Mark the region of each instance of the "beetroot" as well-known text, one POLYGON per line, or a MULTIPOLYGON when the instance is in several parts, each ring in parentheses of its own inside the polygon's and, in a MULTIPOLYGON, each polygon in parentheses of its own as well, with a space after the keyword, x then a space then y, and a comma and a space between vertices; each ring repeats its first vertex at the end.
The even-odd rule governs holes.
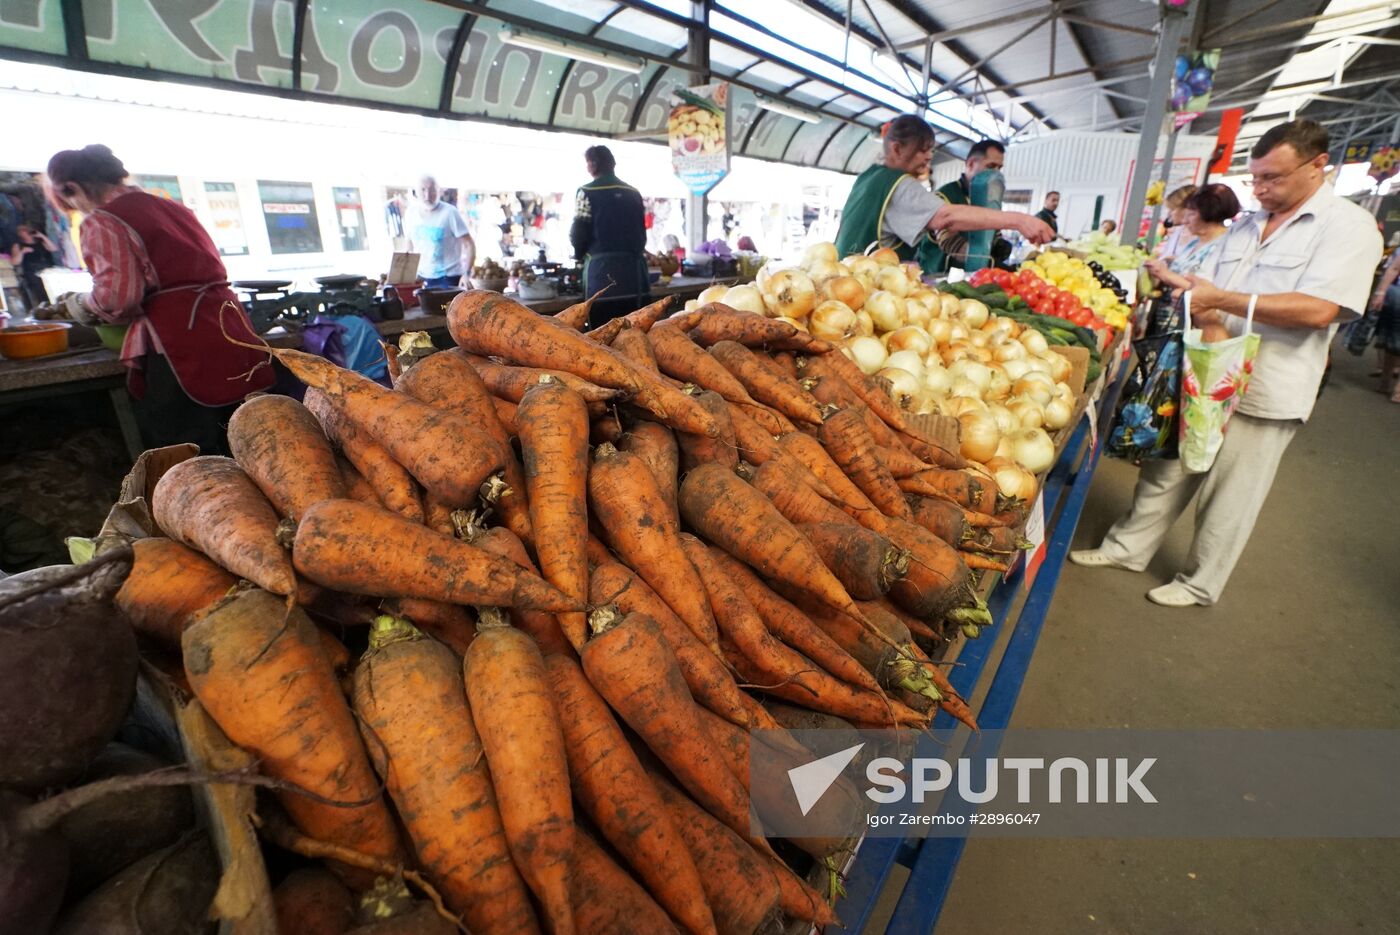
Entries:
POLYGON ((29 801, 18 794, 0 790, 0 935, 43 935, 48 932, 62 901, 68 869, 68 848, 66 842, 53 831, 36 828, 25 819, 29 801))
POLYGON ((66 913, 55 931, 56 935, 196 935, 214 930, 214 924, 209 918, 209 910, 220 880, 220 871, 216 852, 207 835, 201 832, 189 836, 172 846, 145 857, 108 880, 66 913))
POLYGON ((137 664, 136 642, 131 628, 114 608, 111 600, 131 569, 131 549, 124 547, 106 553, 83 565, 42 568, 0 581, 0 711, 6 712, 0 723, 0 786, 33 791, 73 781, 115 734, 134 696, 137 664))

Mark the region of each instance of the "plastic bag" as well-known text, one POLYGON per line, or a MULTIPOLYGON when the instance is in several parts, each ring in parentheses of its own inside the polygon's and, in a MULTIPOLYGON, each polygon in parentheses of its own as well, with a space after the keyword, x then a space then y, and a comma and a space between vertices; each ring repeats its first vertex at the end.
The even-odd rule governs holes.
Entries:
POLYGON ((1251 330, 1257 296, 1251 296, 1247 311, 1244 334, 1214 343, 1201 341, 1201 330, 1192 328, 1190 313, 1190 291, 1183 295, 1184 322, 1179 439, 1179 456, 1184 470, 1190 473, 1202 473, 1210 469, 1222 444, 1229 420, 1247 389, 1260 341, 1260 337, 1251 330))

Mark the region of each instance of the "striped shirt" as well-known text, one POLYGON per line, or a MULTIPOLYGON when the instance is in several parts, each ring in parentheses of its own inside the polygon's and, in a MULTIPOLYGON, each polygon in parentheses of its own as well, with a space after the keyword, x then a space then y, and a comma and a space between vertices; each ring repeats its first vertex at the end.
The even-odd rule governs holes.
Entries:
MULTIPOLYGON (((82 298, 84 305, 101 319, 111 323, 132 325, 120 353, 123 360, 137 360, 151 350, 164 354, 157 335, 144 319, 142 302, 147 293, 159 289, 159 281, 144 244, 131 228, 115 216, 100 209, 84 217, 78 233, 84 262, 93 280, 93 291, 82 298)), ((117 194, 141 190, 128 186, 117 194)))

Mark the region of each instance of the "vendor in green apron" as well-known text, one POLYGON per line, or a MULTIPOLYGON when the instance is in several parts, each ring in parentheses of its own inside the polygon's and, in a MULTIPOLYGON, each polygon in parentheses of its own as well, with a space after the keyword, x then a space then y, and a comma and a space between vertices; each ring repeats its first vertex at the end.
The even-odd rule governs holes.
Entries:
POLYGON ((941 192, 931 192, 922 180, 928 173, 934 147, 934 130, 922 119, 913 115, 900 115, 885 126, 883 134, 883 156, 880 164, 873 165, 858 176, 845 205, 836 244, 840 256, 866 252, 872 245, 893 248, 903 261, 918 261, 926 276, 946 272, 947 262, 935 239, 942 234, 981 230, 1014 229, 1036 245, 1050 241, 1055 233, 1041 220, 1029 214, 993 210, 966 204, 965 199, 951 200, 941 192))
POLYGON ((615 158, 607 146, 595 145, 585 151, 586 168, 594 180, 578 189, 570 236, 575 255, 583 260, 584 295, 592 295, 607 286, 607 292, 592 306, 588 327, 595 328, 614 318, 632 311, 649 302, 649 280, 644 250, 646 242, 645 213, 642 197, 636 189, 617 178, 615 158))

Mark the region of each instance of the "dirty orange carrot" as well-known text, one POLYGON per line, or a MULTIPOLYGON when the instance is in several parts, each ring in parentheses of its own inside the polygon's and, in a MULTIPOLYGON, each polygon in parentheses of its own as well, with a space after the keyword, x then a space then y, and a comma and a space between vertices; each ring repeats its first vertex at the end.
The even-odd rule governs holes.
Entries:
POLYGON ((942 667, 933 662, 927 654, 916 644, 911 644, 910 649, 914 657, 923 665, 926 675, 937 687, 942 697, 939 704, 942 709, 961 722, 974 730, 979 730, 974 714, 964 698, 957 693, 947 678, 942 667))
MULTIPOLYGON (((524 396, 517 415, 532 525, 536 538, 536 553, 544 578, 581 606, 586 600, 588 591, 587 534, 588 416, 582 398, 559 381, 538 383, 524 396)), ((571 644, 578 649, 585 639, 586 622, 582 613, 572 612, 562 615, 559 622, 571 644)))
POLYGON ((824 498, 806 482, 806 478, 800 474, 789 470, 784 462, 775 460, 760 466, 748 480, 752 485, 770 499, 783 515, 793 524, 812 523, 844 524, 863 528, 856 520, 824 498))
POLYGON ((583 331, 587 326, 592 305, 605 292, 611 287, 609 284, 583 301, 572 305, 553 316, 553 322, 576 331, 583 331))
POLYGON ((386 613, 409 622, 420 631, 450 648, 459 656, 464 654, 476 634, 475 620, 471 611, 459 605, 420 598, 387 598, 380 603, 386 613))
POLYGON ((908 496, 915 522, 945 542, 958 548, 972 533, 966 518, 968 512, 952 501, 939 498, 916 495, 908 496))
POLYGON ((921 526, 896 518, 886 518, 878 530, 897 546, 910 551, 912 557, 907 576, 891 586, 890 597, 895 603, 915 616, 936 621, 946 613, 969 602, 971 594, 968 569, 959 552, 921 526))
POLYGON ((234 458, 282 516, 298 518, 307 507, 321 500, 346 497, 343 480, 336 465, 333 451, 316 418, 299 402, 286 396, 265 394, 250 398, 235 410, 228 423, 228 442, 234 458))
POLYGON ((611 340, 611 346, 629 360, 648 371, 659 373, 659 366, 646 333, 631 327, 625 327, 611 340))
POLYGON ((696 344, 683 332, 675 328, 665 328, 647 335, 661 372, 676 379, 714 391, 731 403, 750 404, 754 402, 742 383, 717 360, 696 344))
POLYGON ((533 542, 523 471, 511 445, 511 436, 497 415, 492 395, 476 369, 459 348, 430 355, 417 363, 405 373, 396 388, 436 408, 458 413, 476 430, 494 440, 504 455, 503 479, 511 492, 501 494, 495 505, 505 525, 525 542, 533 542))
POLYGON ((639 420, 625 433, 617 444, 620 449, 641 457, 651 470, 672 517, 679 523, 677 492, 679 480, 679 449, 675 434, 667 426, 645 420, 639 420))
POLYGON ((339 446, 344 455, 364 478, 384 506, 412 521, 422 523, 424 516, 420 493, 411 475, 387 450, 349 422, 345 414, 332 406, 330 400, 319 390, 313 387, 305 393, 304 404, 317 418, 330 440, 339 446))
POLYGON ((828 416, 819 431, 820 441, 832 459, 878 509, 888 516, 894 516, 912 521, 912 513, 898 484, 878 458, 875 444, 858 413, 850 410, 843 410, 828 416))
POLYGON ((779 438, 779 444, 792 456, 807 467, 809 471, 823 482, 834 495, 834 503, 867 528, 877 528, 884 514, 845 473, 817 439, 802 433, 792 433, 779 438))
POLYGON ((603 530, 603 538, 618 556, 657 592, 705 645, 718 655, 716 628, 699 576, 681 549, 678 527, 673 521, 652 474, 641 458, 606 444, 598 447, 588 478, 589 508, 603 530))
POLYGON ((527 608, 559 613, 583 608, 584 597, 572 598, 511 562, 382 510, 350 500, 324 501, 311 508, 298 526, 292 551, 298 571, 314 582, 338 591, 382 597, 415 597, 451 603, 527 608))
POLYGON ((369 648, 354 671, 353 701, 372 761, 383 778, 419 860, 451 910, 461 915, 474 933, 539 932, 527 889, 511 858, 490 773, 463 686, 461 661, 450 651, 420 634, 404 621, 381 616, 370 633, 369 648))
MULTIPOLYGON (((637 932, 656 933, 660 935, 679 935, 676 926, 654 899, 594 841, 586 831, 578 829, 575 836, 574 863, 570 890, 576 930, 594 935, 630 935, 637 932)), ((707 931, 714 932, 712 920, 707 931)))
POLYGON ((452 518, 453 508, 430 493, 423 496, 424 516, 424 525, 443 535, 455 535, 455 528, 452 518))
POLYGON ((467 697, 496 793, 505 836, 517 867, 542 906, 549 930, 556 935, 571 935, 575 932, 570 893, 571 864, 575 829, 564 740, 547 671, 540 650, 530 636, 509 626, 500 612, 483 610, 478 634, 464 658, 463 669, 467 697))
POLYGON ((159 537, 136 539, 132 544, 134 555, 131 570, 113 601, 138 632, 159 641, 168 647, 178 647, 182 633, 196 614, 224 597, 238 582, 237 578, 198 552, 170 539, 159 537))
POLYGON ((886 597, 878 602, 886 611, 893 615, 905 625, 913 636, 934 643, 943 642, 943 638, 937 634, 925 620, 916 617, 903 609, 886 597))
MULTIPOLYGON (((845 682, 874 694, 880 691, 879 683, 849 654, 814 624, 809 617, 773 591, 744 564, 718 550, 711 548, 711 554, 717 565, 737 586, 751 605, 760 615, 770 632, 780 640, 812 661, 823 670, 845 682)), ((804 693, 799 687, 797 694, 804 693)))
POLYGON ((854 724, 875 727, 924 727, 930 718, 895 698, 888 698, 879 692, 854 688, 845 682, 838 682, 834 689, 815 696, 805 688, 788 680, 765 682, 766 674, 748 658, 728 644, 724 654, 741 676, 753 684, 764 694, 813 711, 817 711, 847 720, 854 724))
MULTIPOLYGON (((511 608, 510 615, 514 624, 534 638, 545 655, 560 654, 574 657, 574 649, 565 636, 556 616, 550 613, 519 608, 511 608)), ((538 570, 531 560, 522 541, 505 527, 482 528, 474 525, 468 525, 466 538, 468 542, 484 550, 508 559, 532 574, 538 574, 538 570)))
POLYGON ((886 594, 895 582, 907 576, 911 553, 897 547, 883 536, 855 523, 803 523, 797 527, 816 549, 825 564, 838 578, 851 596, 859 600, 875 600, 886 594))
POLYGON ((631 329, 646 333, 664 314, 674 300, 674 296, 666 296, 661 299, 633 312, 615 318, 588 332, 587 337, 600 344, 612 344, 617 336, 624 330, 631 329))
POLYGON ((638 613, 651 619, 658 627, 675 657, 675 661, 692 696, 701 705, 730 721, 744 727, 766 727, 772 724, 771 718, 746 703, 747 698, 721 660, 713 651, 705 647, 663 600, 629 569, 613 560, 594 565, 590 581, 590 600, 594 605, 615 604, 626 614, 638 613))
POLYGON ((687 390, 711 413, 720 429, 718 437, 712 438, 677 432, 677 440, 681 448, 683 472, 687 472, 697 465, 703 463, 717 463, 732 471, 738 466, 738 446, 728 403, 716 392, 709 390, 687 390))
POLYGON ((878 444, 888 447, 899 447, 903 444, 898 435, 881 419, 875 414, 838 371, 834 364, 834 355, 810 355, 801 358, 799 370, 803 377, 814 382, 810 392, 823 405, 832 405, 839 409, 854 409, 861 414, 863 420, 878 444))
POLYGON ((773 408, 755 402, 751 404, 733 404, 771 436, 780 436, 797 431, 797 428, 791 420, 773 408))
POLYGON ((924 462, 909 452, 907 448, 881 445, 877 444, 875 451, 877 459, 894 478, 912 476, 935 466, 924 462))
POLYGON ((1005 563, 996 561, 976 552, 962 551, 961 556, 963 561, 969 569, 985 570, 1003 573, 1009 570, 1009 565, 1005 563))
POLYGON ((503 427, 510 435, 517 435, 517 404, 493 396, 491 402, 503 427))
POLYGON ((701 881, 679 830, 675 826, 610 709, 574 660, 555 655, 545 660, 555 694, 574 796, 608 842, 623 857, 661 905, 691 933, 714 932, 714 921, 706 902, 701 881))
POLYGON ((901 489, 909 493, 949 500, 967 509, 984 514, 995 514, 997 491, 995 484, 978 478, 967 472, 936 468, 897 480, 901 489))
POLYGON ((680 782, 712 814, 764 852, 771 853, 771 846, 750 831, 747 794, 742 784, 719 757, 696 704, 686 686, 672 652, 656 623, 639 614, 622 615, 613 608, 602 608, 590 614, 591 637, 579 655, 590 682, 680 782))
POLYGON ((742 384, 752 398, 758 402, 772 407, 791 419, 817 425, 822 421, 819 407, 809 394, 794 380, 784 378, 765 368, 752 350, 734 341, 721 341, 710 348, 709 353, 742 384))
POLYGON ((617 399, 622 395, 620 390, 599 386, 566 371, 534 367, 513 366, 477 359, 470 359, 470 364, 477 373, 491 394, 518 404, 529 389, 540 382, 540 378, 546 376, 554 377, 578 394, 586 402, 598 406, 592 411, 600 413, 604 405, 617 399))
POLYGON ((710 346, 727 339, 750 347, 795 350, 810 353, 822 353, 831 348, 830 344, 812 337, 789 323, 748 312, 739 311, 721 303, 711 303, 697 309, 694 317, 681 323, 695 341, 703 346, 710 346))
POLYGON ((155 522, 168 537, 203 553, 226 569, 274 593, 288 597, 297 589, 290 556, 279 542, 278 517, 269 501, 233 459, 215 456, 198 456, 174 465, 160 479, 151 498, 155 522))
POLYGON ((378 496, 363 475, 342 455, 338 454, 336 458, 338 468, 341 474, 347 498, 375 506, 383 506, 378 496))
MULTIPOLYGON (((202 615, 185 630, 182 641, 185 670, 196 697, 231 741, 257 758, 261 772, 335 801, 356 804, 338 807, 287 791, 277 796, 298 828, 309 836, 396 863, 404 858, 394 822, 384 801, 353 716, 322 647, 316 628, 299 608, 288 609, 281 600, 260 589, 249 589, 230 596, 202 615)), ((362 874, 349 874, 352 883, 369 884, 362 874)))

